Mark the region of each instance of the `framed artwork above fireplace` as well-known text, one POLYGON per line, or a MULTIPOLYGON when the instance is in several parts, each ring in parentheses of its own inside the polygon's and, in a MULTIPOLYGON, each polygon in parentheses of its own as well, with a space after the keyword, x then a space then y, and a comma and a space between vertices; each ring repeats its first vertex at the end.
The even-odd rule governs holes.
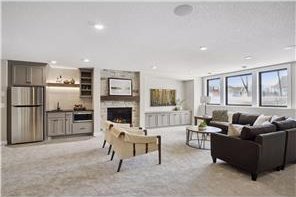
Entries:
POLYGON ((132 81, 131 79, 113 78, 108 78, 109 95, 112 96, 132 96, 132 81))

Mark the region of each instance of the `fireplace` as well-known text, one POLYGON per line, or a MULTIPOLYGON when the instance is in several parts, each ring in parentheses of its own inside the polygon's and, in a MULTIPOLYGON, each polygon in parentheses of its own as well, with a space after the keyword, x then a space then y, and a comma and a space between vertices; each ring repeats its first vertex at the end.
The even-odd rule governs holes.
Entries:
POLYGON ((123 107, 119 108, 107 108, 107 120, 118 123, 131 124, 132 124, 132 108, 130 107, 123 107))

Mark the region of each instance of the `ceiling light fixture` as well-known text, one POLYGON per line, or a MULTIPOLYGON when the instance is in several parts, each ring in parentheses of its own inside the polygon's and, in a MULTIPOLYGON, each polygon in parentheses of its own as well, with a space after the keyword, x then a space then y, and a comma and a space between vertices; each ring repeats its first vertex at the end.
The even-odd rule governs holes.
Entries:
POLYGON ((200 49, 202 51, 206 51, 207 49, 207 47, 203 46, 201 46, 200 49))
POLYGON ((54 60, 52 60, 51 62, 50 60, 50 64, 56 64, 58 62, 54 60))
POLYGON ((103 30, 105 28, 103 24, 94 24, 94 28, 98 30, 103 30))
POLYGON ((208 75, 211 75, 213 73, 209 72, 208 71, 208 75))
POLYGON ((247 56, 243 59, 249 60, 253 58, 251 56, 247 56))
POLYGON ((90 60, 86 58, 85 58, 81 60, 85 63, 91 62, 90 61, 90 60))
POLYGON ((174 13, 178 16, 185 16, 191 14, 193 10, 193 7, 192 6, 187 4, 185 4, 177 6, 174 10, 174 13))
POLYGON ((152 66, 152 69, 155 70, 157 69, 157 66, 152 66))
POLYGON ((296 45, 291 45, 284 48, 286 50, 296 49, 296 45))
POLYGON ((247 66, 245 65, 243 66, 241 67, 243 68, 247 68, 247 66))

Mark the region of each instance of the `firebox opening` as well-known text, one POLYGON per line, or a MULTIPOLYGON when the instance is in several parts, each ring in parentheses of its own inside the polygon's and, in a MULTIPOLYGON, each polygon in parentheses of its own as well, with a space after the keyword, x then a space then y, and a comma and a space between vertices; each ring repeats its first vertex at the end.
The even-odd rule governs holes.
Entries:
POLYGON ((120 108, 107 108, 107 120, 118 123, 131 124, 132 122, 132 108, 130 107, 124 107, 120 108))

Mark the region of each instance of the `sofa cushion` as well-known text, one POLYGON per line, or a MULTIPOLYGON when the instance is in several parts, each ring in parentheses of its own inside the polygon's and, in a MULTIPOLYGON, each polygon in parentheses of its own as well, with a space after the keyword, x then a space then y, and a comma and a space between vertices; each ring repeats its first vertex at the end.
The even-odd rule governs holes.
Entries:
POLYGON ((241 113, 239 117, 238 122, 234 124, 240 124, 245 125, 250 124, 252 126, 258 117, 260 115, 247 114, 241 113))
POLYGON ((213 121, 228 122, 228 111, 226 110, 214 110, 212 113, 212 119, 213 121))
POLYGON ((232 116, 232 123, 234 124, 238 124, 239 117, 241 113, 234 113, 232 116))
POLYGON ((272 124, 267 124, 269 125, 263 125, 251 126, 247 126, 243 127, 242 131, 241 132, 240 138, 244 140, 255 140, 255 139, 257 135, 266 133, 275 132, 276 130, 276 126, 272 124))
POLYGON ((286 119, 288 120, 278 121, 274 121, 273 123, 276 127, 277 130, 285 130, 293 128, 296 128, 296 121, 291 119, 286 119))
POLYGON ((258 117, 254 123, 253 126, 259 125, 263 125, 264 122, 269 121, 271 120, 271 116, 266 116, 262 114, 259 116, 258 117))

